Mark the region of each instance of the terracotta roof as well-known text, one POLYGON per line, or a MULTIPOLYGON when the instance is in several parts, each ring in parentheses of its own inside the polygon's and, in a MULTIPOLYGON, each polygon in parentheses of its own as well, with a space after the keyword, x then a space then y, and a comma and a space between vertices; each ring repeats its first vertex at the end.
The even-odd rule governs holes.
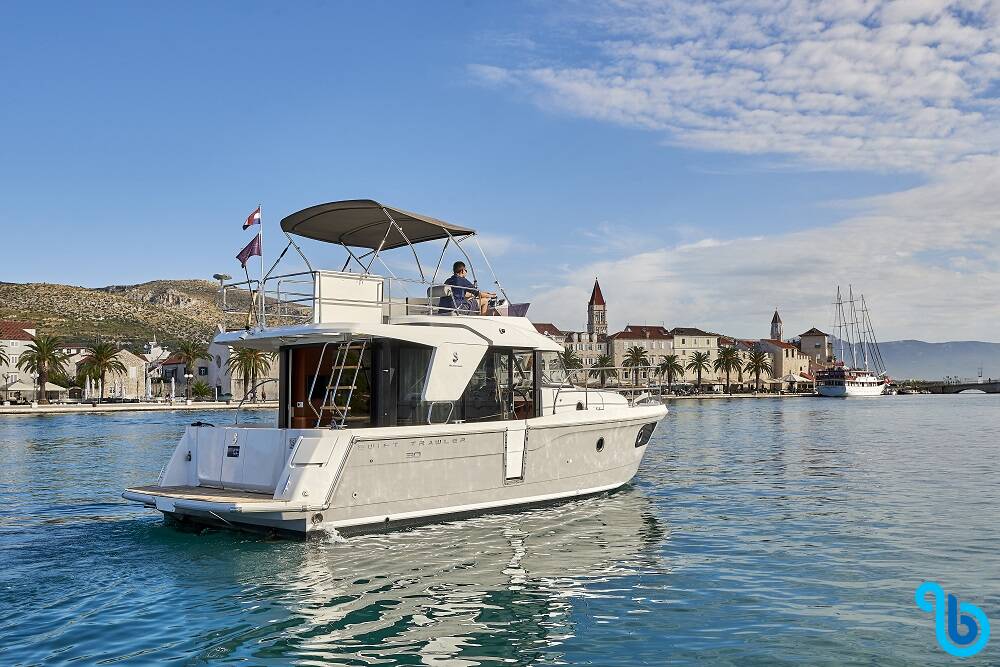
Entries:
POLYGON ((588 305, 592 306, 595 305, 599 305, 603 306, 607 304, 606 303, 602 294, 598 281, 595 277, 595 281, 591 297, 588 305))
POLYGON ((771 323, 773 324, 776 323, 781 323, 782 321, 779 315, 777 310, 775 310, 771 323))
POLYGON ((537 331, 542 334, 557 337, 562 337, 564 336, 563 332, 551 323, 534 323, 534 326, 537 331))
POLYGON ((814 327, 809 330, 801 334, 800 333, 800 337, 805 336, 825 336, 829 335, 821 331, 814 327))
POLYGON ((798 349, 796 345, 779 340, 773 339, 761 339, 761 343, 767 343, 779 347, 786 349, 798 349))
POLYGON ((680 327, 676 327, 668 332, 675 337, 679 335, 690 336, 717 336, 717 334, 712 334, 697 328, 680 327))
POLYGON ((185 363, 181 357, 177 354, 173 354, 162 362, 162 365, 170 365, 183 364, 185 363))
POLYGON ((671 334, 665 327, 657 325, 627 325, 625 329, 607 337, 610 339, 623 339, 627 340, 636 339, 670 339, 674 337, 671 334))
POLYGON ((32 341, 33 337, 27 333, 26 329, 36 329, 36 325, 32 323, 23 321, 0 321, 0 340, 9 340, 32 341))

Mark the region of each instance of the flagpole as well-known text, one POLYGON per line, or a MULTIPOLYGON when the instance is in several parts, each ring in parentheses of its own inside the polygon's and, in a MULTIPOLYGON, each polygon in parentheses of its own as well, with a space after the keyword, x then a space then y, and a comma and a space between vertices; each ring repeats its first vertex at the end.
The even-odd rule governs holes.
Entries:
POLYGON ((260 243, 260 278, 259 289, 261 302, 259 307, 260 309, 260 315, 257 322, 262 329, 265 325, 264 317, 265 309, 264 301, 265 302, 264 282, 265 270, 265 263, 263 253, 263 226, 262 203, 259 203, 258 210, 260 217, 259 229, 260 243))

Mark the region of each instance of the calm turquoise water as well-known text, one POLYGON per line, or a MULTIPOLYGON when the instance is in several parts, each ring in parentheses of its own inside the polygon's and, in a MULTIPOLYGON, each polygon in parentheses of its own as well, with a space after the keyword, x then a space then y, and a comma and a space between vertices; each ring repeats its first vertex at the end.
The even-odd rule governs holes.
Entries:
MULTIPOLYGON (((0 418, 0 664, 426 664, 733 664, 954 664, 935 644, 931 618, 913 605, 914 588, 928 578, 985 610, 1000 633, 1000 496, 997 430, 1000 396, 902 396, 871 400, 800 399, 679 402, 660 426, 634 485, 612 496, 514 515, 489 517, 342 542, 271 541, 225 532, 192 535, 164 526, 158 514, 120 501, 121 488, 154 480, 186 423, 199 419, 227 423, 232 413, 148 413, 0 418)), ((967 664, 1000 663, 997 639, 967 664)))

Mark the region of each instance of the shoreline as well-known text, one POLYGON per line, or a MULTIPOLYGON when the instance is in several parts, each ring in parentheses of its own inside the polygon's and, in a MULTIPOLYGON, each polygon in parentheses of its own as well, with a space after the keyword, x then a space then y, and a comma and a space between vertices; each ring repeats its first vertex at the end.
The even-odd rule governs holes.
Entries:
POLYGON ((757 393, 713 394, 699 394, 678 396, 672 395, 656 396, 664 402, 678 400, 698 400, 707 399, 711 400, 726 399, 774 399, 795 398, 818 397, 820 396, 812 392, 806 393, 791 393, 779 394, 757 393))
MULTIPOLYGON (((0 405, 0 415, 74 414, 152 411, 234 410, 239 408, 239 402, 194 402, 189 405, 182 401, 177 403, 112 403, 93 405, 89 403, 68 405, 10 406, 0 405)), ((274 409, 279 408, 277 402, 262 402, 260 403, 246 403, 242 407, 249 410, 274 409)))

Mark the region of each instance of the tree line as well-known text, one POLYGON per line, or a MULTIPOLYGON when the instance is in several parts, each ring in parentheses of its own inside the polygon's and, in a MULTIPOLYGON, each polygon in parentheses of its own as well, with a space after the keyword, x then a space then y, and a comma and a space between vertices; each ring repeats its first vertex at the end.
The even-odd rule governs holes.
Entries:
MULTIPOLYGON (((71 355, 66 350, 64 339, 57 335, 39 334, 33 337, 25 352, 18 357, 17 368, 35 376, 39 404, 49 404, 45 388, 50 381, 66 388, 85 386, 88 380, 98 384, 100 393, 99 400, 104 401, 106 379, 109 374, 127 374, 127 368, 118 357, 120 349, 110 342, 97 342, 85 348, 85 357, 78 367, 75 375, 71 377, 67 365, 71 355)), ((244 398, 251 392, 259 377, 264 376, 270 371, 273 354, 260 350, 241 348, 234 350, 227 360, 227 371, 243 376, 244 398)), ((191 373, 199 360, 211 360, 208 342, 187 340, 179 342, 175 355, 191 373)), ((197 380, 186 384, 186 398, 209 398, 214 391, 204 380, 197 380)), ((0 365, 9 365, 10 359, 5 347, 0 343, 0 365)))
MULTIPOLYGON (((737 348, 730 346, 720 347, 718 357, 713 361, 708 352, 694 352, 685 365, 678 354, 667 355, 659 364, 654 365, 650 360, 646 349, 640 346, 627 348, 622 366, 633 375, 633 383, 638 386, 640 370, 648 369, 661 378, 666 378, 669 393, 675 380, 683 376, 685 369, 696 373, 697 392, 701 392, 703 374, 712 370, 725 374, 727 392, 732 393, 732 377, 735 373, 742 384, 744 373, 753 377, 755 386, 759 392, 761 388, 761 376, 774 373, 769 354, 758 348, 751 349, 745 362, 741 361, 737 348)), ((609 378, 618 378, 618 373, 611 355, 604 354, 599 356, 595 364, 588 372, 588 376, 599 380, 601 387, 605 386, 609 378)), ((574 349, 566 349, 559 354, 566 371, 583 369, 583 363, 574 349)))

